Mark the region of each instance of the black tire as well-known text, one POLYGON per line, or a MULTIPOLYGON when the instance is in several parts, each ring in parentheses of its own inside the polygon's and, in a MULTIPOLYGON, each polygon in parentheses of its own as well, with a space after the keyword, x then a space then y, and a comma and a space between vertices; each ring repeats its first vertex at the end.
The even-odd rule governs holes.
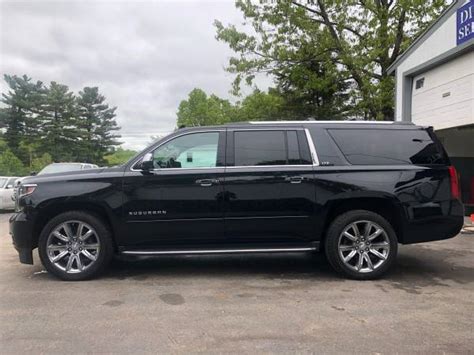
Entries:
MULTIPOLYGON (((387 272, 396 260, 398 243, 397 237, 391 224, 382 216, 373 212, 365 210, 353 210, 340 215, 332 222, 327 232, 325 242, 325 252, 330 265, 339 273, 351 279, 364 280, 369 280, 378 278, 387 272), (388 238, 388 243, 390 248, 387 252, 388 254, 380 266, 370 271, 361 272, 353 269, 346 265, 339 252, 339 242, 341 235, 347 227, 358 221, 369 221, 374 223, 381 227, 385 232, 385 234, 388 238)), ((359 254, 355 254, 358 258, 362 258, 359 254)), ((356 251, 359 253, 363 253, 363 251, 356 251)))
POLYGON ((104 271, 112 259, 114 252, 112 235, 106 223, 103 222, 101 218, 93 214, 81 211, 70 211, 58 215, 49 221, 43 229, 39 237, 38 248, 40 258, 43 265, 48 272, 65 281, 77 281, 89 279, 97 276, 104 271), (100 244, 100 251, 96 260, 87 269, 77 273, 68 273, 55 266, 49 259, 47 251, 47 243, 49 235, 58 226, 67 221, 77 221, 84 222, 91 226, 95 231, 100 244))

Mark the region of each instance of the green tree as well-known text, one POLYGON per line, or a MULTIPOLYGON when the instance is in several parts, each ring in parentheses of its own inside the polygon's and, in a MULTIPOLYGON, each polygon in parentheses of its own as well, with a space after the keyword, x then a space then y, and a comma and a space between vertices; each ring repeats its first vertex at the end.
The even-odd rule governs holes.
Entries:
POLYGON ((131 158, 137 154, 137 152, 133 150, 129 150, 119 147, 111 154, 104 156, 104 159, 107 165, 110 166, 120 165, 125 163, 131 159, 131 158))
POLYGON ((25 166, 29 167, 30 171, 32 169, 33 161, 35 160, 41 149, 42 144, 40 140, 34 141, 36 140, 22 140, 20 144, 20 147, 22 151, 26 153, 27 157, 27 161, 25 162, 25 166))
POLYGON ((256 90, 254 92, 243 99, 242 102, 237 104, 237 113, 238 121, 264 121, 286 119, 289 113, 286 110, 286 101, 281 95, 274 91, 268 93, 256 90))
POLYGON ((100 94, 97 87, 85 87, 79 94, 76 102, 77 106, 79 120, 78 124, 80 143, 80 151, 77 153, 81 160, 88 162, 100 164, 104 163, 104 156, 111 152, 113 147, 120 144, 117 140, 120 136, 114 133, 121 128, 117 125, 115 118, 116 107, 110 107, 105 101, 105 97, 100 94))
POLYGON ((187 100, 181 100, 177 114, 177 127, 184 126, 218 125, 231 122, 246 121, 278 120, 282 119, 295 118, 294 114, 288 109, 288 105, 285 99, 280 93, 275 90, 271 90, 267 93, 257 89, 251 94, 246 97, 240 102, 233 104, 226 100, 220 98, 215 95, 208 95, 201 89, 193 89, 189 94, 187 100))
POLYGON ((195 88, 189 94, 187 100, 183 100, 179 105, 177 115, 178 119, 177 122, 178 126, 197 126, 229 123, 235 114, 235 110, 232 104, 227 100, 222 99, 214 95, 208 96, 203 90, 195 88))
POLYGON ((21 160, 30 169, 43 163, 48 156, 55 161, 84 161, 102 164, 104 155, 113 151, 114 146, 120 144, 116 140, 119 136, 114 133, 119 128, 115 120, 115 107, 111 108, 105 101, 104 97, 99 94, 98 88, 84 88, 77 97, 64 85, 54 82, 47 87, 41 81, 34 82, 27 76, 5 75, 4 78, 9 88, 8 92, 2 94, 1 102, 5 105, 0 110, 0 129, 4 130, 2 137, 13 154, 21 160))
POLYGON ((52 81, 46 93, 45 103, 40 113, 40 118, 43 132, 42 147, 42 151, 49 153, 54 161, 60 161, 73 160, 75 154, 74 150, 75 146, 77 121, 76 114, 75 97, 68 87, 52 81))
POLYGON ((0 130, 0 154, 1 154, 6 150, 8 149, 8 145, 4 137, 4 135, 0 130))
POLYGON ((52 163, 54 161, 53 160, 50 154, 46 153, 45 153, 38 157, 33 159, 30 168, 30 172, 38 172, 44 168, 46 166, 52 163))
POLYGON ((42 82, 32 82, 32 79, 25 75, 21 77, 14 75, 4 75, 4 79, 8 85, 9 89, 7 93, 2 93, 1 101, 5 107, 0 108, 0 127, 5 129, 4 138, 14 155, 20 158, 26 164, 29 159, 29 155, 22 142, 34 143, 40 141, 41 123, 38 119, 38 114, 44 102, 46 90, 42 82))
POLYGON ((393 78, 386 73, 388 68, 409 44, 447 5, 447 0, 367 0, 328 0, 259 2, 248 0, 237 0, 236 5, 242 12, 252 30, 241 30, 233 25, 225 26, 219 21, 215 22, 218 40, 226 42, 237 55, 229 60, 228 71, 236 74, 233 90, 237 93, 243 79, 248 84, 252 83, 257 73, 267 73, 273 77, 280 92, 289 95, 287 101, 309 106, 309 111, 316 113, 316 117, 356 115, 380 119, 393 119, 393 78))
POLYGON ((0 175, 9 176, 21 176, 26 174, 26 170, 20 159, 14 155, 10 149, 5 149, 0 155, 0 175))

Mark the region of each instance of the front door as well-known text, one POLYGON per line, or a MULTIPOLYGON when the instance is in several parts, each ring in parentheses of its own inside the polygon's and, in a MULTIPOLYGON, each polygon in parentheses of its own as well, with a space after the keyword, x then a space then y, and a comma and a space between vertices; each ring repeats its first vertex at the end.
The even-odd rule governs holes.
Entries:
POLYGON ((187 246, 221 240, 224 236, 223 205, 223 189, 225 130, 219 131, 190 132, 177 135, 150 152, 154 167, 152 171, 142 171, 136 166, 125 173, 123 188, 124 193, 123 216, 126 230, 121 245, 132 247, 174 246, 185 242, 187 246))
POLYGON ((312 161, 304 130, 295 128, 286 130, 278 129, 263 129, 249 130, 229 129, 227 136, 227 164, 225 180, 226 211, 225 215, 226 233, 229 241, 270 243, 281 242, 297 242, 314 239, 314 217, 315 191, 312 161))

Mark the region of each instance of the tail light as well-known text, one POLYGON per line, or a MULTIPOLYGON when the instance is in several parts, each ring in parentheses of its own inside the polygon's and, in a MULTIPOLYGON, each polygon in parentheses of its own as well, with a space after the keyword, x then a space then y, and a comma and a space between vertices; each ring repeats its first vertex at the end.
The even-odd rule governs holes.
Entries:
POLYGON ((449 166, 448 170, 449 170, 450 179, 451 195, 453 199, 459 199, 461 198, 458 174, 454 166, 449 166))

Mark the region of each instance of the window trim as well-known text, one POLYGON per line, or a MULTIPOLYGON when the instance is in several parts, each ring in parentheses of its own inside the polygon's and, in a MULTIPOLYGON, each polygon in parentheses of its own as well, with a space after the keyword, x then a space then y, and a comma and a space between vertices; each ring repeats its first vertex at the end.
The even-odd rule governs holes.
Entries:
POLYGON ((319 160, 315 146, 310 132, 308 128, 305 128, 304 130, 306 134, 307 143, 309 147, 310 151, 311 158, 312 160, 313 166, 318 166, 320 165, 319 160))
MULTIPOLYGON (((134 160, 130 166, 130 171, 137 172, 141 172, 141 169, 134 169, 134 167, 143 157, 145 155, 155 150, 172 140, 179 137, 192 134, 201 133, 219 133, 224 132, 224 156, 227 157, 229 145, 227 137, 229 132, 233 135, 234 131, 273 131, 277 130, 282 131, 301 131, 305 132, 307 142, 306 143, 309 148, 312 164, 286 165, 276 165, 234 166, 228 166, 225 160, 223 166, 209 167, 183 168, 156 168, 152 171, 175 171, 198 170, 234 169, 251 168, 265 168, 263 169, 280 168, 313 167, 319 166, 319 161, 316 149, 312 138, 308 128, 289 127, 276 127, 271 129, 267 128, 263 129, 255 128, 241 128, 228 130, 226 129, 222 129, 202 130, 187 132, 170 137, 164 141, 143 151, 138 158, 134 160)), ((299 145, 305 143, 298 140, 299 145)), ((219 142, 218 148, 219 150, 220 143, 219 142)))

